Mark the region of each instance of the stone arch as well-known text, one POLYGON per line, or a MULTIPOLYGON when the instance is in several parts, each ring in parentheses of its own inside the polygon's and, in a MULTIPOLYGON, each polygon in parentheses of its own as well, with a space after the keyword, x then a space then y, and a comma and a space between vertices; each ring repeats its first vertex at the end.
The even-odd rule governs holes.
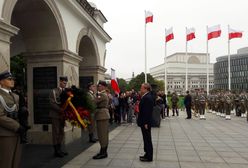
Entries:
MULTIPOLYGON (((62 44, 62 49, 64 50, 68 50, 68 45, 66 32, 63 20, 58 8, 55 2, 55 1, 48 0, 44 0, 44 1, 47 5, 53 14, 56 20, 56 22, 58 26, 61 38, 62 44)), ((15 7, 18 2, 18 0, 5 0, 3 5, 2 16, 3 20, 7 23, 10 24, 11 22, 13 11, 15 7)), ((25 2, 35 2, 33 1, 38 2, 35 0, 25 0, 25 2)))
MULTIPOLYGON (((80 32, 77 40, 77 44, 76 47, 77 45, 76 51, 78 54, 79 55, 83 57, 88 55, 82 55, 82 47, 83 47, 82 43, 87 44, 90 46, 90 49, 95 58, 95 64, 93 65, 100 65, 100 62, 98 49, 96 41, 90 29, 86 28, 83 28, 80 32)), ((83 58, 83 63, 84 61, 88 58, 83 58)))
POLYGON ((79 79, 80 87, 84 88, 87 84, 89 82, 95 82, 99 80, 99 75, 106 69, 102 68, 102 66, 100 60, 100 58, 97 44, 93 34, 91 31, 91 29, 85 28, 84 28, 80 31, 77 42, 77 46, 76 50, 79 56, 81 56, 83 60, 84 61, 80 62, 79 71, 79 79))
POLYGON ((200 60, 195 56, 190 56, 189 60, 188 58, 188 63, 191 64, 200 64, 200 60))

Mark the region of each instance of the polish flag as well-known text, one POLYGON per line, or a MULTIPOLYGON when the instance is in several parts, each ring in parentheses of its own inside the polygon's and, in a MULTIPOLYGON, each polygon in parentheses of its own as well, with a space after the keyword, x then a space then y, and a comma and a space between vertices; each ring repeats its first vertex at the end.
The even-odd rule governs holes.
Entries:
POLYGON ((214 25, 216 26, 208 27, 207 33, 208 31, 208 40, 213 39, 211 38, 216 38, 220 37, 221 33, 221 30, 220 25, 214 25))
POLYGON ((186 32, 186 41, 189 41, 195 38, 195 29, 194 28, 190 28, 188 29, 187 27, 186 32))
POLYGON ((145 22, 146 24, 150 22, 153 22, 153 16, 152 12, 148 11, 145 11, 145 22))
POLYGON ((243 31, 237 30, 231 28, 230 27, 228 31, 229 33, 229 40, 233 39, 234 38, 241 38, 243 34, 243 31))
POLYGON ((115 92, 115 93, 119 94, 120 92, 120 91, 117 80, 115 74, 115 70, 111 68, 111 84, 112 88, 115 92))
POLYGON ((174 39, 173 28, 171 27, 170 29, 166 30, 165 35, 165 41, 167 42, 173 39, 174 39))

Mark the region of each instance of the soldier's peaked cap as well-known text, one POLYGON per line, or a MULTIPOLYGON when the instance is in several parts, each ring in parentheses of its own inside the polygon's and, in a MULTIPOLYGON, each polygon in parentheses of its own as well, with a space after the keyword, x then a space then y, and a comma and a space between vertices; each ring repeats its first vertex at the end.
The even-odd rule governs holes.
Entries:
POLYGON ((7 79, 5 78, 13 77, 11 73, 8 71, 3 71, 5 72, 0 73, 0 80, 7 79))

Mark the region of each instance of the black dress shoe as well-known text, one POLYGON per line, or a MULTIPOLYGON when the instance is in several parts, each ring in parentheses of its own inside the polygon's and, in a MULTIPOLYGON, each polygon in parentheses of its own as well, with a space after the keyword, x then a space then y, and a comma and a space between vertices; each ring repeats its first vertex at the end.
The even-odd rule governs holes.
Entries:
POLYGON ((152 162, 154 160, 150 159, 149 159, 145 157, 141 158, 140 157, 140 161, 145 162, 152 162))
POLYGON ((93 159, 97 160, 95 159, 101 159, 109 157, 108 156, 108 154, 107 153, 101 154, 100 153, 98 154, 94 156, 93 155, 93 159))
POLYGON ((64 154, 61 152, 55 152, 54 155, 55 157, 59 157, 60 158, 64 157, 64 154))
POLYGON ((144 156, 140 156, 139 158, 141 159, 146 158, 145 154, 144 156))

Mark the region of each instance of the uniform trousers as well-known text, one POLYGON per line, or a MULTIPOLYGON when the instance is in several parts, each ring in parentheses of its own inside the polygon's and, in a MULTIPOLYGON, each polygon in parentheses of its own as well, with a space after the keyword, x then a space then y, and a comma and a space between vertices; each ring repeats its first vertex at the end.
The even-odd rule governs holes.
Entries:
POLYGON ((0 168, 19 168, 20 166, 20 162, 21 156, 22 146, 20 143, 20 137, 18 136, 3 136, 1 137, 0 138, 0 168))
POLYGON ((62 144, 62 143, 64 139, 64 131, 65 121, 62 119, 56 118, 52 118, 52 130, 53 144, 55 145, 62 144))
POLYGON ((97 127, 97 133, 99 141, 101 147, 103 148, 108 146, 109 136, 109 132, 108 127, 109 123, 109 119, 106 119, 102 120, 98 120, 96 121, 97 127))

